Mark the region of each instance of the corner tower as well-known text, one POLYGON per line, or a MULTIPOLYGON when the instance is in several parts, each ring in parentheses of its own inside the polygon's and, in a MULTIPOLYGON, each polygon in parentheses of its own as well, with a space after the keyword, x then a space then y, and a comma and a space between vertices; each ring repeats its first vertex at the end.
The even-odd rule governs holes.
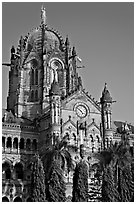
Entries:
POLYGON ((51 126, 51 130, 52 144, 56 143, 55 142, 56 137, 60 138, 60 128, 61 112, 61 93, 58 82, 57 82, 54 77, 54 80, 51 86, 50 92, 49 97, 50 95, 50 110, 51 126))
POLYGON ((109 147, 112 142, 113 138, 112 123, 112 103, 116 101, 112 101, 112 98, 108 89, 107 88, 107 83, 105 83, 104 89, 102 93, 102 97, 100 98, 101 110, 102 127, 103 146, 104 149, 109 147))

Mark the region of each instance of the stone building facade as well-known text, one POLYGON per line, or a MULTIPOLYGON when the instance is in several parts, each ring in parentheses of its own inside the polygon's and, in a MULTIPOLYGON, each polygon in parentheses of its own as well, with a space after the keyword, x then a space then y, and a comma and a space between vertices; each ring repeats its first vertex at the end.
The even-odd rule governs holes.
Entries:
MULTIPOLYGON (((47 145, 49 142, 53 144, 56 137, 61 138, 67 135, 69 143, 69 150, 75 163, 80 159, 79 153, 80 145, 84 144, 86 148, 86 158, 89 159, 94 152, 100 152, 104 146, 107 147, 115 140, 115 132, 112 126, 112 98, 105 84, 99 103, 90 95, 87 93, 83 87, 81 78, 78 74, 77 69, 77 62, 78 58, 75 47, 71 48, 68 37, 67 36, 65 42, 59 32, 49 27, 46 23, 46 12, 43 7, 41 10, 41 24, 24 37, 21 36, 17 49, 11 47, 11 55, 9 77, 9 90, 7 100, 7 109, 3 110, 2 127, 2 157, 3 161, 2 168, 2 191, 3 201, 31 201, 30 194, 30 189, 31 173, 29 163, 34 154, 38 152, 41 144, 47 145)), ((71 194, 72 178, 72 172, 65 174, 65 179, 67 183, 67 195, 71 194)), ((119 141, 121 137, 116 135, 119 141)))

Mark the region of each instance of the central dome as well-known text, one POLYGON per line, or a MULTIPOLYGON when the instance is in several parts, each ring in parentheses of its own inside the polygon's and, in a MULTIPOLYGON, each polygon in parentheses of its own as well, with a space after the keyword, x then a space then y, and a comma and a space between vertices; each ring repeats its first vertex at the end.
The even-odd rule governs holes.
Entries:
POLYGON ((53 49, 57 46, 60 50, 63 50, 64 46, 64 42, 62 37, 58 32, 53 29, 51 29, 46 26, 43 28, 42 29, 42 25, 37 28, 31 31, 28 35, 26 46, 26 51, 30 52, 32 50, 36 51, 40 54, 42 51, 43 48, 43 51, 51 49, 53 49))

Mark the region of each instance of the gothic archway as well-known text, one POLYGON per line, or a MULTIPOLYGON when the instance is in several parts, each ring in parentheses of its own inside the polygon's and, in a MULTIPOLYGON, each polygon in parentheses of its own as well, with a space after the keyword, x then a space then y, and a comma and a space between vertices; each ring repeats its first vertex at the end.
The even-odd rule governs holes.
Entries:
POLYGON ((18 149, 18 138, 14 138, 13 144, 13 148, 16 149, 18 149))
POLYGON ((5 195, 2 199, 2 202, 9 202, 9 200, 5 195))
POLYGON ((3 178, 6 179, 11 179, 11 173, 10 164, 8 162, 4 162, 2 165, 3 178))
POLYGON ((22 202, 22 199, 20 197, 16 197, 14 200, 14 202, 22 202))
POLYGON ((16 177, 16 179, 23 179, 23 165, 20 163, 16 163, 14 169, 16 177))
POLYGON ((6 146, 7 148, 11 148, 12 146, 12 141, 11 137, 8 137, 7 140, 6 146))
POLYGON ((33 202, 31 198, 29 198, 31 197, 27 198, 26 202, 33 202))
POLYGON ((20 149, 24 149, 24 138, 21 138, 20 141, 20 149))

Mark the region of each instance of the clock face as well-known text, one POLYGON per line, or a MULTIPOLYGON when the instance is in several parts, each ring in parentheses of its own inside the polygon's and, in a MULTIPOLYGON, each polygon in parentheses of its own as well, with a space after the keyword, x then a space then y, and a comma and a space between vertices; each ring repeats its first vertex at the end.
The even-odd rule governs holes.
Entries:
POLYGON ((78 105, 76 108, 76 114, 81 118, 82 118, 86 117, 87 113, 87 110, 85 106, 83 105, 78 105))

